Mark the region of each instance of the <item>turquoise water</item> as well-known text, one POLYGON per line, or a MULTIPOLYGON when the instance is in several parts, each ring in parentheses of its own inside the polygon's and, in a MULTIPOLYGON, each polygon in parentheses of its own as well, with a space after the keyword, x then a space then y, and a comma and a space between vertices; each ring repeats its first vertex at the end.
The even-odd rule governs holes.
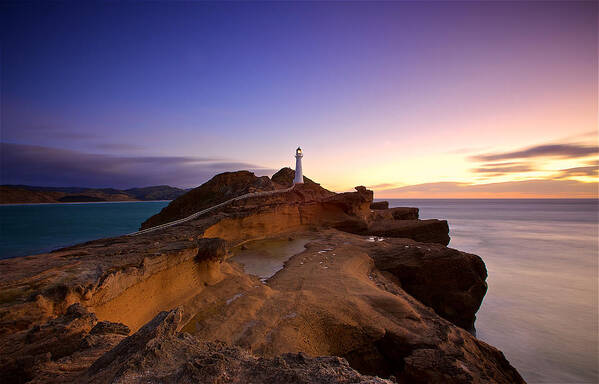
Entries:
POLYGON ((529 383, 599 383, 598 355, 598 263, 599 251, 598 200, 389 200, 392 206, 419 206, 421 218, 443 218, 448 220, 452 239, 449 246, 481 256, 485 262, 489 275, 487 280, 489 287, 476 321, 477 337, 500 349, 529 383))
POLYGON ((144 220, 158 212, 170 202, 168 201, 150 201, 146 202, 77 203, 63 204, 0 205, 0 259, 22 256, 50 251, 59 248, 99 238, 116 236, 136 231, 144 220))

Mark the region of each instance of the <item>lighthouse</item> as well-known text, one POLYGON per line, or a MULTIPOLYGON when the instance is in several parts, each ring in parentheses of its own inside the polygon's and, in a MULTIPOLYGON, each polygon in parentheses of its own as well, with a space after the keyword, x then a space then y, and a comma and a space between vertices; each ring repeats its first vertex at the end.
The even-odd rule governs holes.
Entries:
POLYGON ((295 176, 294 180, 294 184, 303 184, 302 161, 301 163, 303 155, 300 147, 299 146, 296 150, 295 158, 296 158, 295 176))

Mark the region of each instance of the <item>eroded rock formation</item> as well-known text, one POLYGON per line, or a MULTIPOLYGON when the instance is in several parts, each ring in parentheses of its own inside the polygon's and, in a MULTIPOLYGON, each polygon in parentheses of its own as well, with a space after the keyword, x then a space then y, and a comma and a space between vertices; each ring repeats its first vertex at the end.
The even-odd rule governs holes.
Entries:
POLYGON ((3 382, 14 383, 36 382, 41 383, 60 383, 73 381, 87 369, 95 360, 115 346, 130 333, 130 329, 126 325, 104 321, 99 323, 95 314, 91 313, 80 304, 73 304, 67 309, 65 314, 43 324, 35 326, 26 331, 20 331, 4 335, 1 339, 0 371, 3 382))
POLYGON ((50 253, 0 261, 0 371, 8 382, 85 382, 186 381, 212 382, 238 377, 259 383, 286 379, 290 382, 383 382, 374 375, 405 383, 522 383, 522 379, 499 351, 469 334, 486 289, 486 271, 481 258, 445 247, 449 241, 447 221, 418 219, 417 208, 371 209, 373 193, 362 186, 354 192, 335 194, 310 181, 286 191, 291 173, 284 169, 272 180, 244 172, 222 174, 178 199, 144 225, 176 219, 235 196, 258 190, 279 190, 283 192, 237 200, 188 222, 144 234, 97 240, 50 253), (246 274, 240 266, 228 260, 231 249, 258 238, 307 238, 306 250, 290 258, 283 269, 267 281, 246 274), (139 332, 123 341, 128 331, 139 332))
POLYGON ((371 254, 378 270, 390 272, 397 279, 404 290, 424 304, 434 309, 438 314, 462 328, 470 330, 474 328, 475 315, 481 304, 487 289, 486 279, 487 273, 484 263, 479 256, 434 244, 423 244, 408 240, 397 240, 376 248, 371 254))
POLYGON ((361 383, 365 384, 390 383, 390 381, 361 375, 349 366, 344 359, 337 357, 321 357, 313 358, 301 353, 293 354, 289 353, 273 358, 259 358, 238 347, 225 344, 221 342, 206 342, 185 333, 179 333, 178 329, 182 324, 182 309, 176 309, 169 312, 162 312, 135 334, 124 340, 112 350, 104 355, 94 363, 79 381, 89 383, 146 383, 150 382, 171 383, 279 383, 283 384, 306 383, 361 383))
POLYGON ((179 197, 174 200, 158 214, 153 216, 144 222, 140 227, 143 229, 186 217, 196 212, 241 195, 252 192, 274 190, 277 186, 267 177, 256 177, 252 172, 246 171, 239 171, 235 172, 228 172, 220 174, 212 178, 211 180, 179 197))

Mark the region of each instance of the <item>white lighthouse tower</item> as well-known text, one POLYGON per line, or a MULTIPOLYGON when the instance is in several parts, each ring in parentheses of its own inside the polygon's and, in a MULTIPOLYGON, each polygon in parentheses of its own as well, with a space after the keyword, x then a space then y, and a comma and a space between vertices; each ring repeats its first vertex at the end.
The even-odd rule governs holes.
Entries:
POLYGON ((296 150, 296 155, 295 153, 296 161, 296 162, 294 184, 303 184, 302 161, 301 161, 303 156, 302 151, 300 147, 299 146, 296 150))

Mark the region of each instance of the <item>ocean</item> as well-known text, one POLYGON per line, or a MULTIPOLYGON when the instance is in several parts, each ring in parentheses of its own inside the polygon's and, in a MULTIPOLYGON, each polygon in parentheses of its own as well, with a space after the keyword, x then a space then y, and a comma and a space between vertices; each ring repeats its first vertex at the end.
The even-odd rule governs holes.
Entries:
POLYGON ((146 202, 117 202, 42 204, 28 204, 0 205, 0 259, 9 258, 47 252, 63 247, 99 238, 117 236, 137 231, 144 220, 160 211, 170 201, 148 201, 146 202))
MULTIPOLYGON (((599 207, 598 200, 437 200, 406 200, 390 199, 391 206, 419 206, 421 218, 440 218, 448 220, 452 238, 449 246, 481 256, 486 264, 489 275, 487 280, 489 287, 476 321, 477 337, 500 349, 529 383, 599 383, 598 362, 598 271, 599 207)), ((0 259, 39 253, 93 239, 125 234, 137 230, 142 221, 161 210, 168 202, 85 203, 0 206, 0 259)))
POLYGON ((598 362, 598 316, 599 200, 534 199, 468 200, 411 200, 390 199, 390 207, 409 206, 420 207, 420 218, 440 218, 449 220, 451 240, 450 247, 479 255, 485 262, 488 272, 488 291, 477 315, 476 328, 478 338, 502 350, 512 365, 516 367, 528 383, 599 383, 598 362))

